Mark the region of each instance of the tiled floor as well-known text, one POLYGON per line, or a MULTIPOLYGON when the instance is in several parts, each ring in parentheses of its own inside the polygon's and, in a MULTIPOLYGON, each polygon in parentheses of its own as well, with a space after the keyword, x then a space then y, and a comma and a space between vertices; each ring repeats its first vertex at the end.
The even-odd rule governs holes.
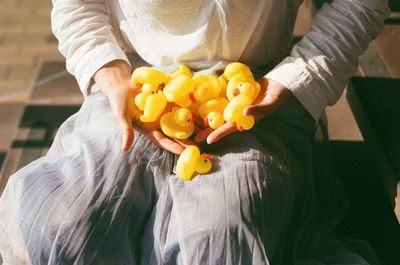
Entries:
MULTIPOLYGON (((35 80, 35 76, 39 65, 45 60, 53 60, 61 61, 63 60, 57 49, 57 44, 52 37, 51 31, 50 20, 51 0, 37 0, 33 1, 27 0, 0 0, 0 97, 13 91, 17 88, 25 87, 35 80)), ((29 98, 24 94, 18 95, 18 102, 25 101, 29 98)))
MULTIPOLYGON (((0 121, 2 125, 2 129, 0 133, 1 138, 0 153, 7 154, 3 160, 3 165, 0 171, 0 193, 6 183, 7 177, 21 167, 43 155, 47 150, 59 125, 67 118, 78 110, 83 98, 74 78, 66 73, 60 77, 41 85, 36 86, 31 92, 28 104, 16 103, 6 103, 0 104, 0 121)), ((38 76, 39 80, 57 73, 65 71, 65 66, 64 62, 48 62, 43 64, 38 76)))

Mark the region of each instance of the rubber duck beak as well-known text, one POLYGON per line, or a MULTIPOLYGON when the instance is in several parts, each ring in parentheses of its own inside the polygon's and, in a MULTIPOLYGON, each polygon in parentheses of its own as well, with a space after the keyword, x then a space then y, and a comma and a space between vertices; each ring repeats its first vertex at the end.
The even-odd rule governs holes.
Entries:
POLYGON ((240 92, 238 88, 236 88, 233 90, 233 94, 236 98, 236 96, 240 95, 240 92))
POLYGON ((207 127, 209 126, 209 122, 207 117, 204 117, 203 120, 204 125, 207 127))
POLYGON ((197 118, 197 115, 194 113, 192 113, 192 122, 194 123, 197 118))
POLYGON ((239 132, 243 132, 244 131, 242 127, 238 127, 236 121, 234 124, 237 129, 239 132))
POLYGON ((142 83, 134 83, 132 87, 134 88, 132 89, 136 89, 141 90, 143 85, 142 83))
POLYGON ((157 88, 159 90, 163 90, 165 86, 165 83, 162 83, 158 85, 157 88))
POLYGON ((213 155, 205 153, 204 152, 203 157, 207 159, 212 159, 213 157, 213 155))
POLYGON ((189 95, 189 97, 192 102, 196 102, 197 101, 195 97, 193 92, 190 92, 189 95))

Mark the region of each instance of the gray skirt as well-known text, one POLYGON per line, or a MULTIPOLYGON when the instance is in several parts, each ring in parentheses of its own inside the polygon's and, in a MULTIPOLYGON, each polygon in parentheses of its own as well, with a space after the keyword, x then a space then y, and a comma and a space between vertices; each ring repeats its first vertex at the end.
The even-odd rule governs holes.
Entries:
MULTIPOLYGON (((297 100, 292 100, 284 109, 262 121, 251 131, 232 134, 213 145, 203 146, 203 150, 214 155, 212 172, 199 176, 188 182, 183 182, 174 172, 176 156, 155 146, 145 137, 135 131, 135 141, 129 152, 120 152, 121 136, 113 120, 108 101, 99 91, 87 97, 79 111, 63 123, 47 155, 31 163, 11 176, 0 200, 0 252, 6 265, 35 264, 189 264, 377 264, 372 251, 361 244, 352 244, 331 238, 326 235, 343 212, 344 206, 340 204, 323 223, 317 220, 316 183, 312 168, 314 122, 297 100)), ((333 189, 329 191, 338 197, 343 196, 340 189, 333 189)))

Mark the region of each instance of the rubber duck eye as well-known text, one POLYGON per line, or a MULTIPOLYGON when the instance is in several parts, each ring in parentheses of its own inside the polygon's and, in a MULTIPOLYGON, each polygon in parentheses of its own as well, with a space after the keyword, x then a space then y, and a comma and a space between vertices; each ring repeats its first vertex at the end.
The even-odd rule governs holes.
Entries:
POLYGON ((204 160, 205 164, 207 161, 205 158, 204 160))
POLYGON ((213 121, 213 118, 210 118, 209 121, 213 121))
POLYGON ((191 122, 191 119, 188 119, 187 122, 191 122))
POLYGON ((150 93, 154 94, 156 92, 153 91, 150 93))

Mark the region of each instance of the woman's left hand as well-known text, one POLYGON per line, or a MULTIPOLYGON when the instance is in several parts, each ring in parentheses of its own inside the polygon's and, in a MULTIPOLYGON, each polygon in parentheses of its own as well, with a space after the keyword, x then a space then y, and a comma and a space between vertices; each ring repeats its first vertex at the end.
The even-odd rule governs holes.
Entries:
MULTIPOLYGON (((288 89, 281 84, 275 81, 266 78, 262 78, 257 81, 261 84, 261 89, 260 93, 258 97, 255 101, 255 104, 251 105, 244 109, 244 115, 254 115, 256 122, 273 113, 289 102, 293 95, 288 89)), ((223 137, 227 135, 237 131, 236 125, 227 122, 217 129, 215 130, 209 127, 198 132, 195 138, 195 142, 202 142, 206 140, 209 145, 219 140, 223 137)))

